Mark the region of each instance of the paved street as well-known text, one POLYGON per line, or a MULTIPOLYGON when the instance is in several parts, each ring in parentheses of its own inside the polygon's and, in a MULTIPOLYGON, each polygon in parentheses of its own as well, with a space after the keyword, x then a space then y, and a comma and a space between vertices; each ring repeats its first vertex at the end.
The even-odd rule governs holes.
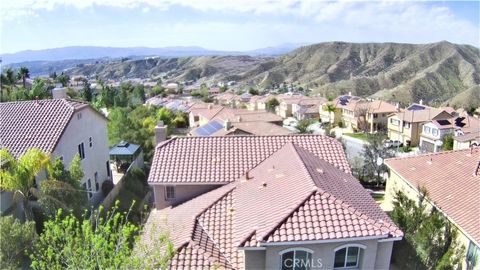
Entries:
POLYGON ((360 156, 362 155, 363 147, 365 143, 365 142, 359 139, 354 138, 347 136, 343 136, 341 137, 345 143, 346 147, 346 151, 348 159, 351 159, 355 157, 360 156))

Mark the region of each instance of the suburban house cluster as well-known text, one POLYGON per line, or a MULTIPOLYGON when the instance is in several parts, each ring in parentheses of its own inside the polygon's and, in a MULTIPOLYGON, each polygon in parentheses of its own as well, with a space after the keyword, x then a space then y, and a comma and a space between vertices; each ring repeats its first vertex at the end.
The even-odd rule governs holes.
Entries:
POLYGON ((234 269, 330 269, 334 268, 385 269, 389 267, 393 243, 402 239, 403 234, 375 202, 370 195, 352 175, 341 144, 334 138, 316 135, 285 135, 281 136, 238 136, 174 138, 160 143, 156 148, 148 183, 154 188, 155 206, 148 219, 143 240, 147 242, 154 237, 152 228, 169 233, 177 252, 171 263, 171 267, 177 269, 203 269, 207 268, 234 269))
MULTIPOLYGON (((87 192, 85 196, 95 205, 102 197, 101 186, 104 181, 111 178, 107 132, 107 119, 86 103, 60 98, 58 99, 10 102, 0 103, 0 147, 8 150, 14 157, 18 158, 30 148, 36 148, 50 155, 52 159, 60 158, 67 167, 76 154, 80 156, 84 176, 81 182, 87 192)), ((1 200, 1 213, 5 214, 14 211, 12 193, 2 190, 0 194, 1 200)), ((37 177, 37 181, 46 178, 46 171, 37 177)))

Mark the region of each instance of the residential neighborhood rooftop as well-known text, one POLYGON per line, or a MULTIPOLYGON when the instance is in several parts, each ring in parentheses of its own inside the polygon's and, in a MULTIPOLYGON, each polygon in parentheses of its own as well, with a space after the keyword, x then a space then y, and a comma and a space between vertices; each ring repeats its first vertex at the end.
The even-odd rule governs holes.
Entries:
POLYGON ((247 171, 253 168, 287 143, 292 142, 306 149, 315 155, 327 161, 347 173, 351 171, 341 143, 333 138, 317 135, 286 135, 282 136, 234 136, 212 137, 195 137, 173 138, 160 144, 156 147, 148 182, 152 184, 161 183, 224 183, 233 182, 247 171))
POLYGON ((45 99, 43 100, 4 102, 0 103, 0 148, 7 148, 11 154, 17 157, 31 148, 36 148, 45 152, 50 153, 53 151, 64 130, 68 124, 74 113, 90 106, 86 103, 68 99, 45 99))
POLYGON ((480 147, 475 147, 470 149, 451 151, 447 151, 411 157, 387 159, 385 162, 389 168, 397 173, 415 189, 422 187, 426 188, 428 191, 427 197, 457 225, 465 231, 478 243, 480 243, 480 201, 475 199, 480 195, 480 147))
MULTIPOLYGON (((241 249, 299 241, 327 241, 366 237, 373 237, 377 239, 401 237, 403 234, 375 202, 369 194, 349 172, 334 166, 337 160, 326 161, 305 148, 316 149, 300 140, 292 140, 292 136, 284 136, 291 139, 286 141, 265 159, 247 170, 247 174, 238 176, 235 181, 177 206, 153 211, 147 223, 146 232, 152 227, 169 231, 174 245, 178 252, 171 262, 172 267, 188 268, 192 267, 207 268, 215 265, 227 269, 240 269, 244 267, 241 249)), ((329 149, 329 144, 322 141, 320 147, 325 148, 327 157, 342 149, 329 149)), ((313 136, 295 136, 315 142, 313 136)), ((231 167, 224 166, 224 172, 228 173, 231 167)), ((199 163, 190 167, 202 167, 204 163, 199 163)), ((235 137, 241 141, 247 137, 235 137)), ((151 237, 147 234, 144 239, 151 237)))

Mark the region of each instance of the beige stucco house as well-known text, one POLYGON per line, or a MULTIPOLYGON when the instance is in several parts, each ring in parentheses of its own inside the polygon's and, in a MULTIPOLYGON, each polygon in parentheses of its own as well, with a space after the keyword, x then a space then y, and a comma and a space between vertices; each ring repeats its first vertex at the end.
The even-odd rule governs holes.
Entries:
POLYGON ((389 115, 387 127, 388 131, 387 136, 392 140, 397 140, 408 146, 418 146, 420 141, 420 136, 424 123, 434 120, 448 119, 452 117, 452 115, 444 110, 433 108, 419 104, 412 104, 407 108, 400 112, 389 115))
POLYGON ((430 207, 434 207, 442 213, 459 231, 457 240, 465 249, 466 254, 463 264, 463 269, 480 269, 480 218, 480 204, 478 198, 480 191, 480 148, 476 147, 468 149, 455 151, 449 151, 403 158, 388 159, 384 162, 390 168, 390 176, 387 181, 385 198, 382 208, 392 210, 396 191, 401 192, 414 201, 418 201, 421 196, 419 188, 424 188, 428 191, 426 201, 430 207))
MULTIPOLYGON (((17 158, 31 148, 36 148, 50 154, 52 158, 60 157, 67 166, 78 153, 80 157, 84 176, 81 181, 84 188, 88 191, 86 195, 90 202, 97 203, 102 197, 101 185, 105 180, 110 178, 109 153, 107 133, 107 119, 86 103, 60 98, 43 100, 10 102, 0 103, 0 135, 1 147, 6 149, 17 158)), ((12 205, 10 192, 2 191, 0 196, 2 201, 1 206, 2 213, 8 212, 12 205)), ((43 172, 36 181, 46 178, 43 172)))
POLYGON ((401 239, 403 234, 375 202, 369 194, 352 175, 342 146, 336 139, 315 135, 288 135, 284 136, 240 136, 175 138, 159 144, 156 149, 148 182, 154 188, 155 208, 150 214, 142 240, 147 243, 156 236, 155 231, 168 231, 176 252, 170 264, 171 269, 210 269, 214 268, 225 269, 389 269, 393 243, 401 239))
POLYGON ((453 137, 454 141, 454 149, 467 148, 475 144, 475 138, 477 137, 480 130, 480 121, 476 118, 472 117, 465 113, 447 119, 433 120, 428 122, 423 125, 419 143, 420 149, 425 152, 437 152, 441 151, 445 136, 449 135, 453 137), (475 135, 465 136, 473 133, 475 135), (455 137, 461 137, 458 139, 455 137))

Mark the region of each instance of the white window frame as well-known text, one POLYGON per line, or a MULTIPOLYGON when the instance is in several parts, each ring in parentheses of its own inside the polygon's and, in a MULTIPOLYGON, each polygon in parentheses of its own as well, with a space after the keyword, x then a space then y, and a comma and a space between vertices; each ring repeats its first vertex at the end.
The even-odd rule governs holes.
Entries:
POLYGON ((431 132, 433 136, 438 136, 439 134, 439 130, 435 128, 433 128, 432 127, 431 132))
MULTIPOLYGON (((279 251, 280 261, 280 269, 284 268, 283 267, 283 255, 285 254, 293 251, 294 253, 294 254, 293 258, 295 262, 296 252, 299 251, 306 252, 310 254, 310 260, 314 261, 313 260, 313 255, 314 251, 310 249, 306 248, 298 247, 294 247, 296 248, 290 248, 283 250, 280 253, 279 251)), ((294 265, 291 267, 295 270, 295 265, 294 265)), ((311 270, 313 268, 311 264, 310 267, 311 270)))
POLYGON ((334 267, 334 269, 355 269, 359 268, 360 258, 361 254, 361 250, 365 250, 366 248, 366 246, 361 244, 347 244, 338 247, 334 249, 334 263, 337 251, 341 250, 346 248, 346 250, 344 262, 344 266, 342 267, 334 267), (356 264, 355 266, 346 266, 348 253, 348 248, 349 248, 352 247, 358 248, 358 250, 356 264))
POLYGON ((167 185, 169 186, 165 186, 165 199, 168 200, 174 200, 176 197, 176 193, 175 186, 171 185, 167 185), (173 189, 169 192, 169 188, 173 189), (170 195, 173 193, 173 196, 170 195))
POLYGON ((400 120, 391 118, 390 121, 391 124, 395 126, 399 126, 400 124, 400 120))
POLYGON ((409 122, 404 122, 404 128, 409 129, 411 128, 411 123, 409 122))
POLYGON ((423 126, 423 133, 428 134, 430 134, 431 128, 428 126, 423 126))

